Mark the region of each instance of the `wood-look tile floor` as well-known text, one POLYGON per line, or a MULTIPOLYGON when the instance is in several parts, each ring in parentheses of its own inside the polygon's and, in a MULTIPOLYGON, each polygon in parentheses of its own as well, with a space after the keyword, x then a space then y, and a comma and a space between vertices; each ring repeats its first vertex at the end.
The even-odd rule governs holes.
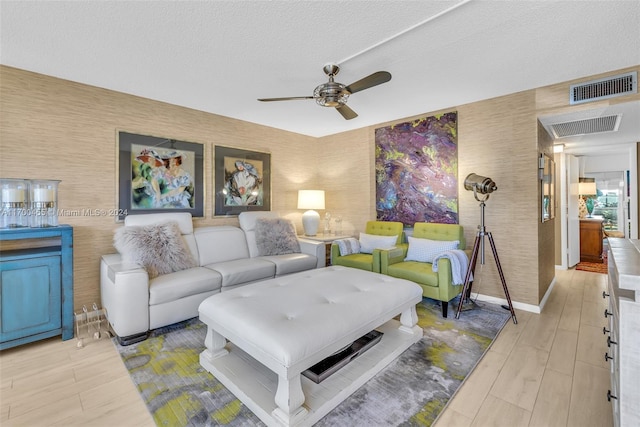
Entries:
MULTIPOLYGON (((603 313, 607 303, 602 297, 602 291, 606 289, 606 275, 572 270, 557 270, 554 289, 541 315, 517 311, 518 324, 508 323, 490 349, 438 419, 435 427, 492 426, 525 427, 563 426, 588 427, 608 427, 613 425, 611 406, 606 399, 606 392, 609 388, 609 366, 603 361, 607 346, 601 329, 606 323, 603 313)), ((86 340, 85 348, 77 349, 75 340, 62 341, 57 337, 0 352, 0 425, 5 426, 151 426, 155 425, 110 340, 86 340)))

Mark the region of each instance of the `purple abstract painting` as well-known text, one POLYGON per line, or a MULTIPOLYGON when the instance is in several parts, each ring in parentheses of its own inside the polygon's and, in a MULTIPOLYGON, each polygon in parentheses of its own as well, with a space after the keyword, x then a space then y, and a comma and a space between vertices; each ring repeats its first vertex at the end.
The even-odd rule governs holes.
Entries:
POLYGON ((417 222, 424 222, 454 224, 458 224, 458 192, 457 177, 458 173, 457 144, 457 111, 428 117, 375 130, 376 208, 378 220, 389 221, 397 221, 411 227, 417 222))

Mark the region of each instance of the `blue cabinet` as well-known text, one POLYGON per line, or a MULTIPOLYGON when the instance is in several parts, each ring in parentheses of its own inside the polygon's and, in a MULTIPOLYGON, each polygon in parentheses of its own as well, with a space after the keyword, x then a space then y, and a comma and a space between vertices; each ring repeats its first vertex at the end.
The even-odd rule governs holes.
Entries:
POLYGON ((49 337, 61 335, 63 340, 73 338, 73 234, 70 225, 39 229, 16 229, 0 231, 0 285, 0 349, 3 349, 49 337), (19 241, 18 249, 7 249, 8 241, 19 241))

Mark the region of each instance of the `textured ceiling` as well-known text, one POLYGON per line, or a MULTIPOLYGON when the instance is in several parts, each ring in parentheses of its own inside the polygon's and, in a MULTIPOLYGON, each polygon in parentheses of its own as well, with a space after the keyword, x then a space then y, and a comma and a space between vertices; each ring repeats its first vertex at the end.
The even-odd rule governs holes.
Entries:
POLYGON ((308 135, 323 136, 471 102, 640 64, 640 1, 186 1, 0 1, 0 60, 2 64, 308 135), (342 70, 335 80, 347 85, 375 71, 386 70, 394 76, 390 82, 352 95, 348 104, 360 117, 346 122, 335 109, 319 107, 312 100, 260 103, 255 98, 311 95, 316 85, 327 81, 321 67, 328 62, 340 63, 342 70))

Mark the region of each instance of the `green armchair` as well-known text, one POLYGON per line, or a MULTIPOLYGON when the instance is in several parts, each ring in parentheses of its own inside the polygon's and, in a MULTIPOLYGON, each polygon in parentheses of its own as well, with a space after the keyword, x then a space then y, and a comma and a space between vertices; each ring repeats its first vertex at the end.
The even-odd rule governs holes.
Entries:
MULTIPOLYGON (((373 253, 357 253, 341 256, 338 245, 334 242, 331 247, 331 261, 332 265, 340 265, 380 273, 380 265, 381 253, 386 251, 378 249, 373 250, 373 253)), ((403 226, 402 222, 382 221, 367 221, 364 234, 383 236, 397 236, 396 243, 396 247, 407 247, 402 243, 404 235, 403 226)))
POLYGON ((447 247, 445 242, 460 241, 456 248, 454 243, 447 249, 459 249, 464 250, 466 245, 462 226, 451 224, 415 223, 413 235, 408 246, 403 246, 392 250, 381 252, 381 273, 394 277, 410 280, 420 285, 423 290, 423 296, 441 301, 443 317, 447 318, 448 302, 461 293, 463 286, 453 285, 453 276, 450 258, 440 258, 437 262, 437 272, 433 272, 432 263, 419 261, 406 261, 409 246, 414 242, 420 243, 420 239, 428 239, 432 241, 443 241, 442 247, 447 247))

